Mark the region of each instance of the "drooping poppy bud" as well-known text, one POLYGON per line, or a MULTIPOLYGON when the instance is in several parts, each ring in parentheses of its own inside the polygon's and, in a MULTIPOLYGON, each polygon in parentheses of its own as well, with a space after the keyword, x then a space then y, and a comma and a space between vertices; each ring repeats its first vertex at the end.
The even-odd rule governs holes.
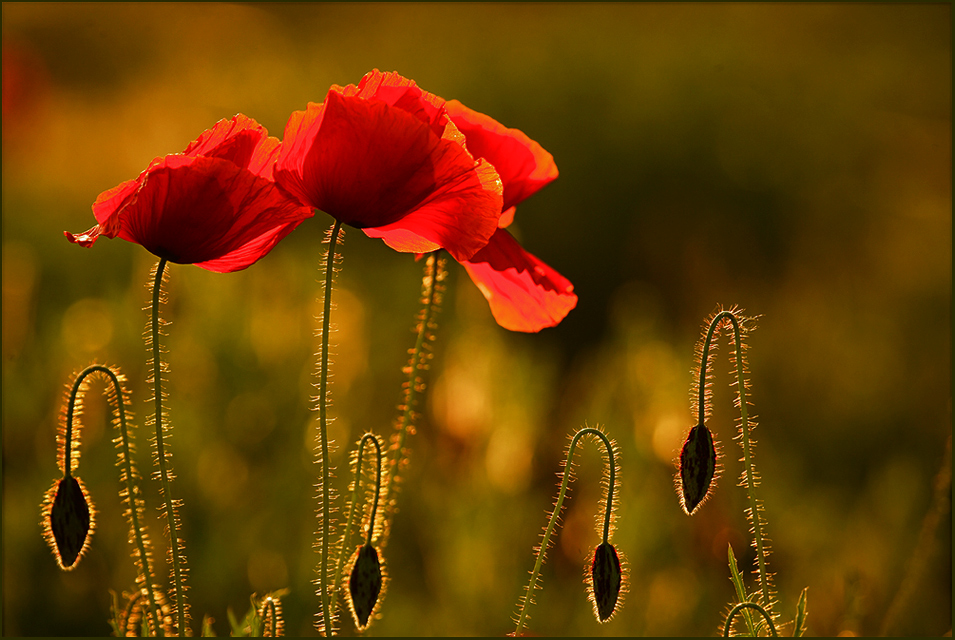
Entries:
POLYGON ((592 599, 594 606, 594 610, 599 622, 605 622, 612 616, 616 608, 622 585, 622 573, 620 561, 614 546, 607 541, 596 547, 591 565, 590 585, 592 589, 592 599))
POLYGON ((691 429, 682 448, 680 456, 679 483, 679 492, 682 506, 687 515, 692 515, 708 495, 716 470, 717 453, 714 441, 710 430, 702 422, 691 429))
POLYGON ((72 476, 65 476, 58 481, 50 491, 44 505, 44 528, 47 540, 53 550, 60 567, 65 570, 72 570, 87 547, 93 527, 92 509, 86 492, 78 479, 72 476))
POLYGON ((358 552, 349 580, 349 600, 357 628, 361 631, 367 628, 371 616, 378 601, 383 582, 383 574, 377 551, 371 544, 365 544, 358 552))

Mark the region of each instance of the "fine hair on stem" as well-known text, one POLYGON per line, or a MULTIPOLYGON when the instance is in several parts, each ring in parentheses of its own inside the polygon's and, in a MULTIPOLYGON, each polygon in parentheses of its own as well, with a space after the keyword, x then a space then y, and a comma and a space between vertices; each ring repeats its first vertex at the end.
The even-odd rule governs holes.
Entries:
POLYGON ((617 503, 616 480, 619 472, 618 463, 619 456, 614 442, 599 428, 583 427, 572 435, 567 450, 562 471, 557 474, 561 480, 553 508, 550 512, 539 544, 534 547, 535 564, 530 574, 530 579, 518 603, 518 609, 514 617, 516 628, 512 635, 521 636, 530 618, 529 608, 534 602, 534 592, 541 588, 540 575, 547 551, 554 543, 554 534, 559 526, 561 513, 574 476, 574 465, 573 456, 578 443, 585 435, 601 446, 605 457, 605 471, 602 482, 607 496, 601 500, 602 514, 597 515, 597 530, 602 540, 585 569, 585 583, 598 622, 606 622, 620 606, 620 597, 626 590, 626 584, 623 580, 625 562, 620 559, 610 540, 612 535, 617 503))

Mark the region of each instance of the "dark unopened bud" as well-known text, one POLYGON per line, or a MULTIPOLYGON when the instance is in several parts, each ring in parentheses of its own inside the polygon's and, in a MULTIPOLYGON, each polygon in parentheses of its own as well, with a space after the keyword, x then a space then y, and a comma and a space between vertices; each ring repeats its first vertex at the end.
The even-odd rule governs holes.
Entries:
POLYGON ((359 632, 368 626, 370 617, 377 603, 381 591, 383 578, 377 550, 369 544, 365 544, 358 552, 349 581, 349 590, 351 606, 359 632))
POLYGON ((54 539, 57 559, 63 569, 72 569, 84 549, 91 530, 91 510, 85 493, 75 477, 69 476, 62 478, 58 483, 49 516, 49 529, 54 539))
POLYGON ((613 614, 617 605, 622 585, 622 576, 621 565, 615 547, 608 542, 604 542, 596 548, 591 565, 591 581, 593 602, 596 616, 600 622, 607 621, 613 614))
POLYGON ((688 515, 692 515, 708 494, 715 474, 717 454, 711 432, 704 424, 700 423, 691 429, 681 451, 680 458, 680 469, 679 473, 681 502, 684 510, 688 515))

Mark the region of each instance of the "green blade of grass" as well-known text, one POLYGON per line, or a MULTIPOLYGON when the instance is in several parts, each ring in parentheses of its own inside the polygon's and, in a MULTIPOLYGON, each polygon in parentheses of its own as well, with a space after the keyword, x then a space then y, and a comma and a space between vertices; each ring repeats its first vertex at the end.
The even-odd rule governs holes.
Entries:
MULTIPOLYGON (((742 576, 739 572, 736 559, 731 544, 728 544, 728 562, 731 575, 731 579, 737 592, 737 598, 740 603, 748 601, 742 576)), ((747 609, 742 612, 750 636, 756 637, 756 630, 750 613, 747 609)))

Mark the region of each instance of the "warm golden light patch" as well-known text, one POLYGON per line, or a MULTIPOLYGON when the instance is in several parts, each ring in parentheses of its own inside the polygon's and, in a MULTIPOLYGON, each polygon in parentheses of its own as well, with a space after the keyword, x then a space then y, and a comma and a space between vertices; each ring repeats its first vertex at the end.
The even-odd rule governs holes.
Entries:
POLYGON ((70 351, 82 354, 100 351, 110 343, 113 333, 113 320, 111 311, 108 305, 104 300, 97 298, 85 298, 76 302, 67 309, 63 317, 62 326, 62 338, 64 343, 70 351))

